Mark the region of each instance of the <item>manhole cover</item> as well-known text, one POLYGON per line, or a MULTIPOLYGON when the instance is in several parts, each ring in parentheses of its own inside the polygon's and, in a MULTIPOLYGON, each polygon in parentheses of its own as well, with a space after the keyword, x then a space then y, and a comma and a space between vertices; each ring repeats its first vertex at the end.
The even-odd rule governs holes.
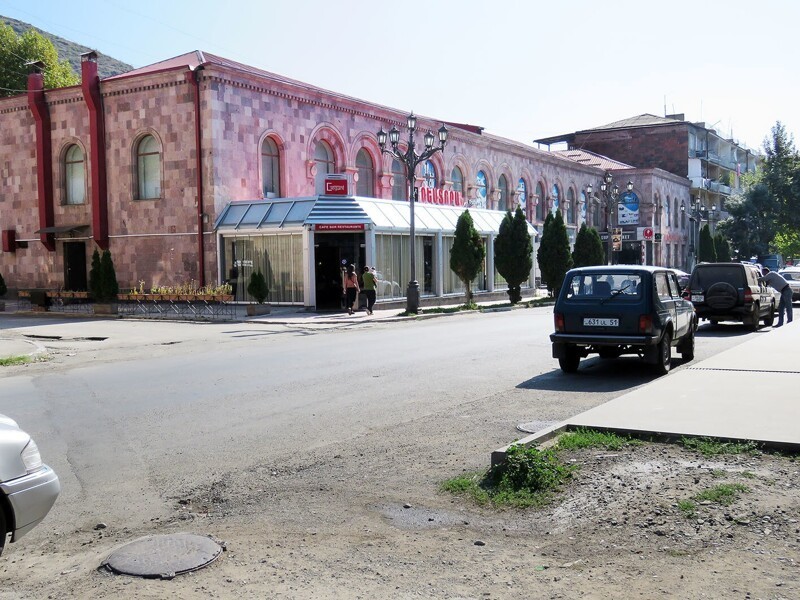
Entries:
POLYGON ((112 553, 102 565, 115 573, 150 578, 171 578, 177 575, 205 567, 216 559, 222 553, 222 547, 210 538, 193 534, 169 534, 144 537, 129 543, 112 553))
POLYGON ((555 424, 555 421, 532 421, 517 425, 517 429, 523 432, 530 433, 532 434, 551 426, 555 424))

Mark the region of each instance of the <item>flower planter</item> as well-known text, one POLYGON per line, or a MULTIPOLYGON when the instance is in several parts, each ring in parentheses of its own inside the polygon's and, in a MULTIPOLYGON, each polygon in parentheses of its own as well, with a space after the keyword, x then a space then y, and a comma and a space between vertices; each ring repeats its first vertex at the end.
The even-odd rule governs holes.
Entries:
POLYGON ((271 308, 269 304, 249 304, 246 306, 247 316, 258 316, 263 315, 270 314, 271 308))

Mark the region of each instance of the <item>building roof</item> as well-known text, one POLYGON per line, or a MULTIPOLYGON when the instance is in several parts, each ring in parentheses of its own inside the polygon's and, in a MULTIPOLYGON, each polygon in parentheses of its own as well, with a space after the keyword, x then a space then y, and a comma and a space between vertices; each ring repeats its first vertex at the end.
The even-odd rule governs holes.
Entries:
POLYGON ((609 170, 634 169, 635 167, 599 154, 579 149, 552 151, 553 154, 560 156, 581 164, 599 168, 605 170, 609 170))
POLYGON ((671 125, 684 123, 683 115, 672 115, 665 117, 645 113, 643 114, 613 122, 608 124, 571 133, 563 134, 534 140, 535 143, 551 145, 550 144, 562 142, 572 143, 577 135, 600 131, 613 130, 620 130, 649 127, 671 125))

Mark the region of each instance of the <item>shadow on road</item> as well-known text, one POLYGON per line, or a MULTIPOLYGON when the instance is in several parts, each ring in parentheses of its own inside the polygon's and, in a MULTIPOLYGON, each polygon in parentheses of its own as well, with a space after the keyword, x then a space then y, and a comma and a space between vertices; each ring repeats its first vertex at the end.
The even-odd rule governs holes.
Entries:
MULTIPOLYGON (((704 323, 699 326, 696 333, 698 337, 720 338, 741 337, 754 332, 747 326, 735 323, 722 323, 718 324, 704 323)), ((773 328, 761 326, 756 333, 768 333, 773 328)))
MULTIPOLYGON (((574 374, 565 374, 556 366, 553 371, 537 376, 517 385, 517 389, 523 389, 557 391, 596 392, 600 393, 625 391, 653 381, 657 377, 650 365, 646 365, 643 361, 635 357, 624 357, 613 359, 601 359, 597 357, 582 359, 578 372, 574 374)), ((677 368, 681 363, 680 359, 673 359, 672 368, 677 368)))

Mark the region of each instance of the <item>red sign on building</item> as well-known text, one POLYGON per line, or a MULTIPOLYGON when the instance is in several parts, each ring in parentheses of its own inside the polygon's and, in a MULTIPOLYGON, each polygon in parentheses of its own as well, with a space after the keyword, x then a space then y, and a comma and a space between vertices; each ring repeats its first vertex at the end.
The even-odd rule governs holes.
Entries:
POLYGON ((324 195, 343 196, 349 196, 348 181, 346 178, 331 178, 333 177, 324 179, 324 195))
POLYGON ((357 224, 349 224, 346 223, 342 224, 315 224, 314 229, 319 232, 322 231, 334 231, 338 232, 345 231, 362 231, 365 229, 365 225, 363 223, 357 224))
POLYGON ((418 199, 420 202, 443 205, 459 206, 463 206, 464 202, 461 192, 450 190, 445 190, 437 188, 422 187, 418 189, 418 199))

